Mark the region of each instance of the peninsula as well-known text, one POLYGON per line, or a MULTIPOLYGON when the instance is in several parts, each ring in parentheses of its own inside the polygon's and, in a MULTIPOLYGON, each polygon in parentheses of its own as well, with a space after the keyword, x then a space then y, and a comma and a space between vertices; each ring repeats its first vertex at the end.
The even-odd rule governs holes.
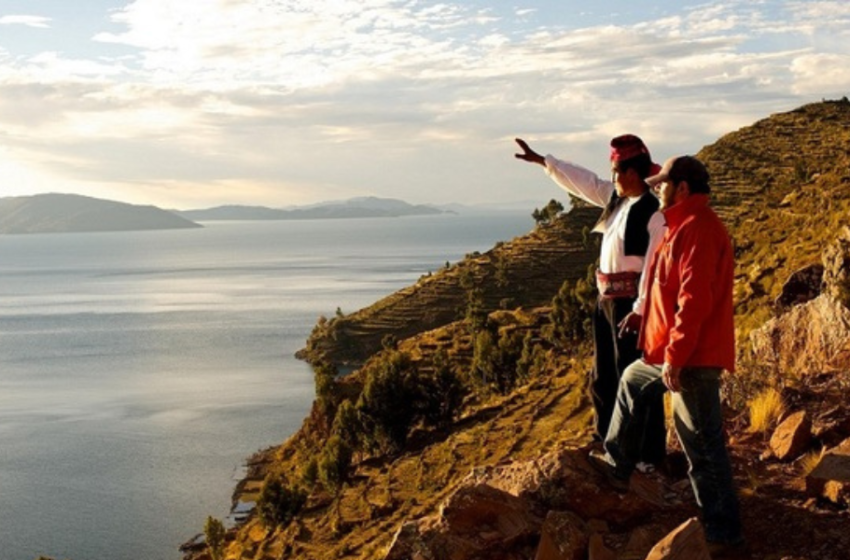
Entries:
POLYGON ((187 219, 156 207, 135 205, 72 194, 51 193, 38 195, 0 198, 0 234, 55 233, 68 233, 198 228, 202 226, 187 219))

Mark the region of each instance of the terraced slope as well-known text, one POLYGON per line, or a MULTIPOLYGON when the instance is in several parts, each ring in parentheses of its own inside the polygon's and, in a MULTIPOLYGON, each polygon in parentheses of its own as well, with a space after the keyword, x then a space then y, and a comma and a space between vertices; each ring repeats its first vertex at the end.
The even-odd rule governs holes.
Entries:
POLYGON ((416 284, 388 296, 366 308, 317 326, 300 356, 312 362, 322 356, 336 363, 361 363, 381 348, 382 339, 389 334, 400 340, 453 322, 464 316, 474 291, 481 310, 487 312, 502 308, 529 307, 548 305, 565 280, 584 278, 599 252, 594 235, 587 235, 600 214, 599 208, 577 205, 552 224, 538 227, 526 235, 498 245, 486 253, 470 256, 451 267, 419 280, 416 284))
POLYGON ((850 101, 845 99, 811 104, 789 112, 777 114, 725 136, 700 151, 698 155, 708 166, 711 175, 713 205, 727 224, 736 246, 736 300, 738 321, 742 334, 759 325, 771 315, 773 302, 780 293, 783 284, 793 272, 804 266, 819 262, 821 250, 833 239, 840 225, 847 222, 850 215, 850 101))

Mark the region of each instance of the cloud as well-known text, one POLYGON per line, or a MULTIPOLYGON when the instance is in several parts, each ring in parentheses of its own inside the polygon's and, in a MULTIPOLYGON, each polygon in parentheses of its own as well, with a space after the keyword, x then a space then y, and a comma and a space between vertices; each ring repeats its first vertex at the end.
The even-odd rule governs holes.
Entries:
POLYGON ((824 53, 822 54, 810 54, 799 56, 792 61, 791 70, 794 76, 794 92, 800 95, 822 96, 831 97, 846 96, 850 91, 850 55, 824 53))
POLYGON ((116 29, 94 35, 96 43, 124 46, 122 58, 71 59, 52 51, 24 59, 0 52, 0 145, 13 142, 21 160, 75 183, 122 188, 139 202, 181 201, 294 203, 361 194, 379 194, 426 202, 529 198, 516 187, 529 181, 529 171, 513 160, 512 137, 521 134, 545 151, 560 152, 603 173, 607 167, 605 145, 609 137, 628 130, 646 137, 658 159, 682 150, 693 152, 722 135, 768 114, 850 89, 847 38, 850 9, 841 2, 729 2, 698 5, 658 19, 570 28, 551 22, 537 24, 537 8, 482 11, 459 3, 410 2, 406 0, 253 0, 204 0, 176 4, 168 0, 137 0, 110 15, 116 29))
POLYGON ((0 16, 0 25, 19 25, 36 28, 49 28, 50 26, 51 19, 46 17, 31 15, 8 15, 4 16, 0 16))

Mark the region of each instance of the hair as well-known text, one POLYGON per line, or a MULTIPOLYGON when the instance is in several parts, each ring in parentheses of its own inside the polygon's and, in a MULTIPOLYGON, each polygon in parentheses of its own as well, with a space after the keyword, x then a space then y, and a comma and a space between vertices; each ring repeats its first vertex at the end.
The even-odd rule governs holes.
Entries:
POLYGON ((691 194, 709 194, 711 190, 710 186, 707 181, 699 180, 694 180, 684 179, 687 181, 691 194))
POLYGON ((642 153, 629 159, 618 162, 617 168, 620 173, 624 173, 630 169, 634 169, 638 174, 640 179, 643 180, 650 176, 652 167, 652 162, 650 157, 647 153, 642 153))
POLYGON ((703 163, 692 156, 681 156, 675 160, 669 172, 670 179, 677 183, 681 181, 687 181, 691 194, 709 194, 711 190, 709 184, 709 174, 703 163))

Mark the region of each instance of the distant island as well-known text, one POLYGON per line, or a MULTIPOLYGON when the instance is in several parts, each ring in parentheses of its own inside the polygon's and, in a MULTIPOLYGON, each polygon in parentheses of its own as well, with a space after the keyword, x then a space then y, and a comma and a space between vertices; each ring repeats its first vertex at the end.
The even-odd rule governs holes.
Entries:
POLYGON ((230 205, 191 210, 166 210, 153 206, 136 205, 72 194, 51 193, 38 195, 0 198, 0 234, 98 232, 201 228, 197 221, 312 220, 321 219, 388 218, 459 213, 454 210, 425 205, 413 205, 398 199, 371 197, 361 197, 340 201, 332 201, 309 205, 276 209, 262 206, 230 205))
POLYGON ((151 230, 199 228, 203 226, 176 214, 153 206, 136 205, 71 194, 50 193, 38 195, 0 198, 0 234, 53 233, 68 233, 151 230))
POLYGON ((426 205, 413 205, 398 199, 371 197, 360 197, 341 201, 331 201, 313 205, 280 209, 269 208, 262 206, 228 205, 205 209, 174 211, 179 215, 190 220, 206 221, 247 220, 300 220, 323 219, 380 218, 443 214, 453 212, 426 205))

